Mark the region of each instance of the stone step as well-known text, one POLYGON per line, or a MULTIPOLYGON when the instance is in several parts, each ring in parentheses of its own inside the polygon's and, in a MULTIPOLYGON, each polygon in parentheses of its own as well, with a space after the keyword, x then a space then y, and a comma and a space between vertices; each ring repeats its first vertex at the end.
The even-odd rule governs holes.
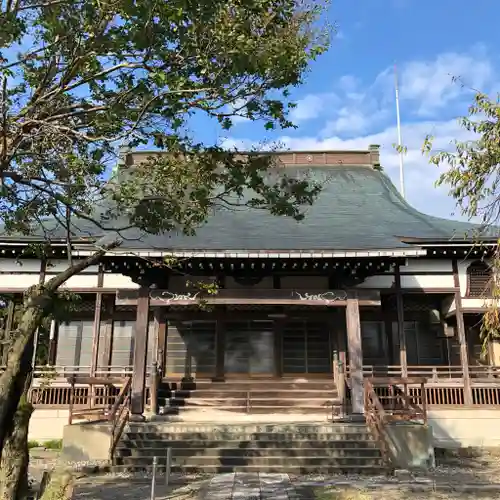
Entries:
MULTIPOLYGON (((353 464, 346 466, 341 466, 329 464, 313 465, 309 466, 305 465, 287 464, 283 465, 252 465, 190 465, 174 466, 170 469, 172 473, 194 474, 195 473, 211 474, 234 473, 276 473, 296 475, 315 474, 334 474, 373 475, 379 475, 386 472, 387 468, 382 465, 357 465, 353 464)), ((153 467, 152 465, 139 465, 129 464, 127 465, 114 465, 111 469, 114 473, 125 472, 143 472, 146 474, 151 474, 153 467)), ((157 470, 157 474, 164 474, 166 465, 159 463, 157 470)))
MULTIPOLYGON (((371 457, 380 458, 380 450, 374 446, 370 447, 362 446, 345 448, 312 446, 308 447, 299 447, 295 446, 285 447, 257 447, 258 443, 252 443, 252 446, 241 447, 241 443, 235 443, 234 446, 228 446, 225 442, 223 447, 208 447, 172 447, 172 452, 175 457, 195 456, 198 457, 215 457, 224 458, 228 456, 249 457, 247 458, 262 457, 286 457, 294 459, 297 457, 329 457, 333 458, 352 457, 371 457)), ((154 457, 165 458, 167 452, 165 446, 161 447, 123 447, 121 446, 116 449, 117 457, 154 457)))
POLYGON ((277 413, 296 413, 302 415, 308 413, 316 417, 320 414, 329 416, 336 405, 331 404, 319 405, 315 406, 296 403, 296 405, 287 404, 283 404, 279 406, 265 406, 245 405, 241 404, 237 405, 218 405, 220 406, 191 404, 176 406, 163 406, 159 405, 159 416, 168 412, 184 412, 196 410, 205 410, 234 412, 243 414, 247 413, 255 413, 271 415, 277 413))
MULTIPOLYGON (((258 405, 267 406, 295 403, 299 404, 310 403, 310 405, 338 402, 338 398, 330 397, 326 396, 320 397, 297 398, 292 396, 269 397, 259 394, 258 396, 249 398, 250 402, 258 405)), ((231 395, 216 397, 204 397, 180 398, 176 397, 168 398, 171 404, 195 404, 218 405, 230 405, 246 403, 248 399, 246 396, 238 397, 231 395)))
POLYGON ((257 379, 250 379, 246 380, 229 380, 225 382, 216 382, 208 381, 188 383, 164 383, 159 385, 159 390, 181 390, 185 391, 210 390, 248 390, 254 388, 257 390, 264 388, 267 390, 275 390, 280 391, 288 389, 307 390, 335 390, 337 386, 332 379, 322 380, 309 379, 311 380, 295 379, 266 380, 264 387, 261 380, 257 379))
POLYGON ((254 396, 259 396, 265 398, 270 398, 293 397, 297 398, 316 397, 336 397, 338 394, 337 390, 331 388, 327 390, 321 389, 284 389, 278 390, 265 387, 263 387, 246 390, 232 388, 222 389, 199 389, 191 391, 179 390, 158 390, 159 397, 191 398, 221 398, 225 397, 246 398, 249 392, 254 396))
POLYGON ((178 441, 210 442, 231 441, 245 442, 249 441, 268 442, 327 442, 374 441, 373 437, 367 433, 347 433, 343 434, 333 433, 318 434, 288 433, 256 433, 252 434, 240 433, 201 433, 195 434, 191 432, 181 433, 141 433, 125 432, 122 438, 125 441, 143 442, 152 441, 159 441, 163 442, 178 441))
POLYGON ((304 436, 333 434, 337 435, 354 434, 371 435, 364 423, 312 423, 308 422, 302 423, 240 423, 236 424, 216 423, 172 423, 159 421, 157 422, 129 422, 125 428, 125 432, 134 433, 150 433, 173 434, 179 433, 186 434, 191 433, 214 434, 220 436, 221 434, 238 436, 243 434, 254 435, 280 434, 290 436, 304 436))
POLYGON ((181 439, 178 440, 168 439, 147 440, 126 438, 121 440, 118 448, 123 449, 128 449, 132 448, 141 449, 152 449, 163 450, 169 447, 174 448, 193 449, 198 448, 203 449, 236 448, 240 447, 245 448, 270 449, 301 449, 318 448, 322 449, 326 448, 339 449, 356 449, 363 448, 378 449, 378 445, 375 440, 364 439, 338 440, 310 440, 306 439, 294 440, 254 440, 250 439, 244 440, 237 439, 229 440, 225 439, 213 440, 209 440, 195 439, 191 440, 181 439))
POLYGON ((188 441, 184 440, 149 440, 141 441, 137 440, 123 439, 119 445, 119 449, 132 449, 143 450, 154 449, 162 453, 168 448, 177 449, 257 449, 263 450, 284 449, 292 450, 297 449, 307 450, 312 448, 334 450, 346 450, 355 451, 361 449, 374 449, 379 450, 378 445, 375 441, 363 440, 335 441, 335 440, 291 441, 279 440, 273 441, 241 440, 215 440, 211 441, 197 440, 188 441))
MULTIPOLYGON (((267 466, 281 467, 293 465, 312 468, 324 465, 345 468, 356 466, 366 466, 379 467, 383 464, 381 458, 376 456, 351 456, 335 457, 323 455, 314 457, 308 456, 246 456, 237 453, 237 450, 229 450, 227 455, 221 456, 184 456, 172 455, 172 464, 176 466, 196 466, 201 467, 212 466, 245 466, 249 465, 266 467, 267 466)), ((123 457, 117 458, 118 463, 126 466, 131 464, 135 467, 146 466, 152 465, 153 457, 141 457, 123 457)))

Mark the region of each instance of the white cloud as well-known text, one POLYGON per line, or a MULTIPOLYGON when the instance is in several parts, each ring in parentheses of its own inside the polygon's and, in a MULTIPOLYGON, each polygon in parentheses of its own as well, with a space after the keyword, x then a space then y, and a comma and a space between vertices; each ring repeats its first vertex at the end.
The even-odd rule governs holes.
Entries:
MULTIPOLYGON (((423 156, 421 150, 425 137, 429 134, 434 135, 434 146, 436 150, 448 149, 454 139, 465 140, 471 136, 455 120, 439 122, 428 121, 409 124, 403 127, 403 142, 407 149, 404 159, 405 189, 406 198, 412 206, 421 211, 432 215, 445 217, 458 216, 455 201, 447 195, 447 187, 436 188, 435 183, 443 169, 430 164, 427 158, 423 156)), ((333 136, 320 139, 313 137, 284 137, 280 139, 288 148, 300 150, 352 150, 367 149, 370 144, 379 144, 381 148, 381 163, 384 170, 398 188, 400 184, 399 173, 399 156, 393 145, 397 140, 397 127, 391 126, 375 133, 362 135, 352 138, 344 139, 337 136, 333 136)))
POLYGON ((451 52, 442 54, 432 61, 414 61, 404 65, 401 75, 401 98, 415 103, 417 113, 422 116, 431 116, 437 111, 444 109, 453 101, 466 97, 470 97, 472 88, 486 92, 494 76, 494 68, 483 50, 479 48, 474 50, 469 53, 461 54, 451 52), (459 81, 453 81, 458 77, 459 81))
MULTIPOLYGON (((434 136, 434 148, 438 150, 449 149, 454 140, 462 141, 470 139, 470 135, 451 117, 465 115, 472 98, 471 87, 490 93, 498 81, 495 68, 484 50, 479 47, 465 53, 447 53, 439 55, 429 61, 412 61, 399 65, 400 83, 403 111, 402 140, 408 151, 404 157, 406 197, 410 204, 422 212, 441 217, 460 216, 454 200, 449 196, 447 187, 436 188, 435 183, 442 171, 421 154, 421 150, 425 137, 430 134, 434 136), (453 76, 460 77, 464 85, 452 81, 453 76)), ((393 145, 397 142, 397 131, 395 125, 394 82, 393 68, 389 67, 379 73, 373 82, 366 84, 354 75, 347 75, 339 79, 332 87, 340 105, 326 107, 321 96, 308 95, 303 101, 302 118, 311 120, 315 117, 324 119, 316 123, 317 133, 299 136, 283 136, 276 141, 293 150, 348 150, 367 149, 370 144, 381 144, 381 164, 395 185, 399 187, 399 157, 393 145)))
POLYGON ((362 112, 361 107, 358 108, 354 107, 345 107, 337 111, 337 117, 333 120, 329 121, 323 130, 321 135, 326 135, 334 133, 345 133, 343 134, 360 133, 365 132, 370 124, 370 120, 369 116, 362 112))
POLYGON ((293 123, 298 124, 310 120, 317 119, 323 116, 338 103, 338 99, 336 95, 332 93, 326 93, 324 94, 310 94, 301 99, 297 100, 295 109, 294 107, 290 114, 290 118, 293 123))
POLYGON ((235 124, 244 122, 250 120, 245 116, 247 100, 243 99, 237 99, 232 103, 228 105, 228 111, 235 114, 231 117, 231 121, 235 124))
MULTIPOLYGON (((428 121, 409 124, 403 128, 403 142, 408 149, 404 157, 404 169, 406 198, 411 205, 421 212, 446 218, 459 216, 454 199, 448 196, 446 187, 436 188, 435 183, 443 169, 430 164, 427 158, 422 154, 421 150, 425 137, 431 133, 434 137, 434 147, 438 150, 448 149, 454 139, 464 140, 470 137, 467 132, 462 129, 457 120, 438 122, 428 121)), ((393 145, 397 140, 397 127, 391 126, 371 134, 365 134, 350 138, 342 138, 337 135, 322 138, 314 137, 297 137, 283 136, 277 140, 289 150, 354 150, 367 149, 370 144, 377 144, 381 146, 381 163, 384 170, 398 188, 400 186, 398 154, 393 145)), ((234 145, 239 142, 235 140, 228 140, 227 144, 234 145)), ((248 145, 248 141, 241 141, 241 144, 248 145)))

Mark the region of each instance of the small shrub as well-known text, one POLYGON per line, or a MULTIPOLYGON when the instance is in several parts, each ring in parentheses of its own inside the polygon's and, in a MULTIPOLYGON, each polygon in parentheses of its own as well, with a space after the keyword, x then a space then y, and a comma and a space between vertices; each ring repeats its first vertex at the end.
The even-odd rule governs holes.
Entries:
POLYGON ((41 445, 38 441, 34 440, 29 440, 28 443, 28 449, 36 448, 41 447, 41 445))
POLYGON ((54 450, 58 450, 62 449, 62 439, 53 439, 55 440, 50 440, 43 443, 43 446, 47 449, 54 450))

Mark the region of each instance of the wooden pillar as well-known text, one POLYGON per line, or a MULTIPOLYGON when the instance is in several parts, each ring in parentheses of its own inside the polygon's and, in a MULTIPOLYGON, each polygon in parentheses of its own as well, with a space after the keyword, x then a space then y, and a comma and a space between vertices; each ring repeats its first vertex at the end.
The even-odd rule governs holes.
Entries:
POLYGON ((462 301, 457 262, 455 258, 452 263, 455 292, 457 334, 460 348, 460 359, 463 376, 464 390, 464 401, 465 405, 472 405, 472 394, 469 369, 469 360, 465 326, 462 307, 462 301))
POLYGON ((279 378, 283 378, 283 333, 285 324, 283 319, 279 319, 274 321, 274 345, 275 367, 275 376, 279 378))
POLYGON ((9 338, 13 327, 15 304, 14 300, 11 299, 8 304, 7 309, 7 315, 4 327, 1 349, 1 365, 4 366, 7 364, 8 353, 10 346, 9 338))
POLYGON ((102 347, 101 359, 101 365, 103 372, 111 366, 112 358, 113 331, 114 327, 115 297, 114 295, 113 295, 105 298, 104 303, 103 320, 103 338, 102 347))
POLYGON ((364 392, 363 369, 363 359, 360 318, 359 301, 357 298, 348 298, 346 310, 347 340, 347 344, 349 357, 352 408, 353 415, 360 415, 364 413, 364 392))
POLYGON ((404 325, 404 307, 403 296, 401 288, 401 282, 400 267, 397 263, 395 270, 396 305, 397 313, 397 324, 399 344, 400 355, 401 377, 408 377, 407 356, 407 352, 406 337, 404 325))
POLYGON ((137 305, 137 311, 135 333, 135 339, 133 357, 133 370, 131 388, 131 419, 142 420, 143 416, 145 403, 144 399, 146 376, 146 364, 147 358, 149 306, 149 289, 142 286, 139 290, 139 295, 137 305))
POLYGON ((49 339, 48 360, 48 364, 52 366, 56 365, 57 356, 58 330, 58 325, 56 321, 52 320, 50 324, 49 339))
MULTIPOLYGON (((90 376, 95 377, 98 365, 99 353, 100 327, 101 323, 102 301, 103 297, 102 292, 96 292, 93 328, 91 364, 90 376)), ((99 266, 98 277, 98 288, 103 288, 104 270, 102 262, 99 266)))
POLYGON ((215 381, 223 382, 225 379, 225 366, 226 332, 226 328, 225 319, 222 314, 217 316, 216 325, 216 354, 216 368, 215 381))
POLYGON ((157 333, 156 360, 158 368, 159 375, 164 378, 165 374, 166 352, 166 312, 164 307, 158 307, 154 313, 155 324, 157 333))
MULTIPOLYGON (((40 328, 37 328, 35 332, 33 344, 32 366, 34 370, 36 368, 38 347, 40 332, 40 328)), ((42 256, 40 262, 39 284, 42 285, 44 284, 46 276, 47 261, 45 256, 42 256)), ((47 364, 48 362, 48 355, 47 357, 47 364)))

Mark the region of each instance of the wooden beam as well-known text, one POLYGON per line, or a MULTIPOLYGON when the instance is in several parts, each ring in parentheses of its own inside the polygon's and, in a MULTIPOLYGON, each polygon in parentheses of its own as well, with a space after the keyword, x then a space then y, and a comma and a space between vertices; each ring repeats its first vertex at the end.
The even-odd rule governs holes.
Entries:
POLYGON ((131 419, 143 419, 145 402, 146 362, 147 358, 149 306, 149 288, 141 287, 139 291, 139 295, 137 309, 133 358, 133 372, 131 386, 131 419))
POLYGON ((363 369, 363 359, 360 318, 359 305, 358 299, 347 299, 346 315, 347 335, 347 344, 349 356, 351 390, 352 408, 352 412, 359 415, 364 413, 364 392, 363 369))
POLYGON ((402 377, 407 377, 408 373, 407 362, 407 348, 406 335, 404 325, 404 309, 403 294, 401 288, 401 280, 400 265, 397 263, 395 270, 395 280, 396 298, 397 320, 400 357, 401 373, 402 377))
POLYGON ((472 405, 473 401, 469 369, 469 359, 465 325, 463 315, 461 294, 457 260, 455 258, 452 262, 455 291, 456 314, 457 330, 457 334, 460 347, 460 358, 463 376, 464 390, 464 402, 466 406, 472 405))
MULTIPOLYGON (((182 306, 197 305, 201 299, 207 304, 220 305, 244 305, 248 304, 263 305, 296 305, 316 307, 342 307, 347 305, 347 296, 355 294, 361 306, 381 306, 380 292, 375 290, 356 290, 349 292, 342 290, 311 290, 269 289, 257 289, 219 289, 217 294, 213 296, 201 293, 189 292, 177 294, 168 290, 155 290, 150 292, 150 306, 168 306, 175 305, 182 306)), ((117 290, 117 305, 136 305, 138 301, 138 290, 117 290)))

